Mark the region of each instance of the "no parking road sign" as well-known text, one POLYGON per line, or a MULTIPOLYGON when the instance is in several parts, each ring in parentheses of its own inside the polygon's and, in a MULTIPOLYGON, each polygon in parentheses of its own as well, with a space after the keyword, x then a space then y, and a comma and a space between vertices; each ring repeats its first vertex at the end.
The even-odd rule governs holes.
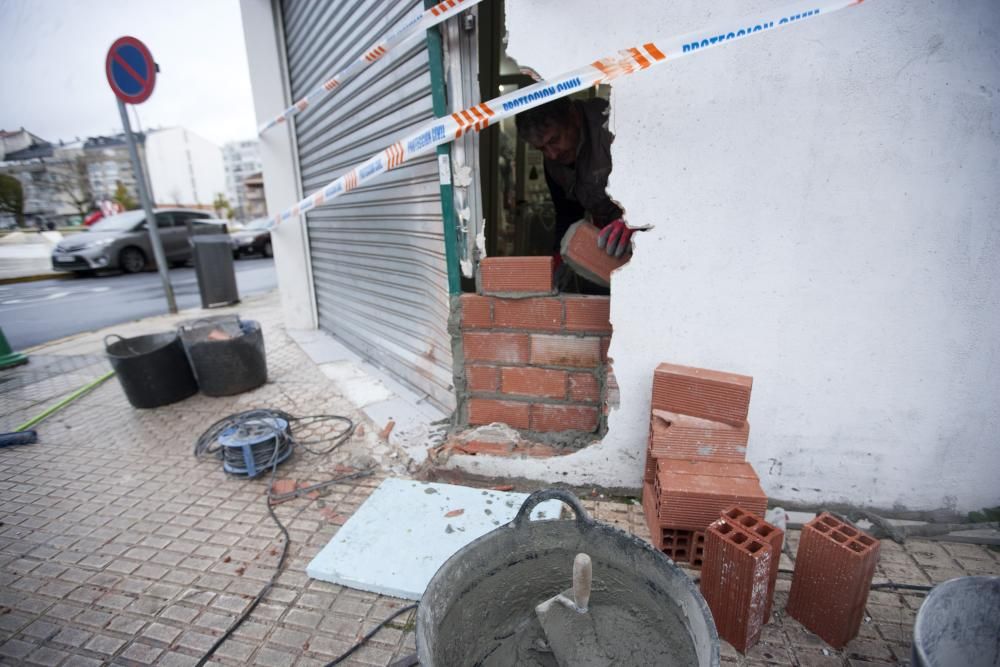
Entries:
POLYGON ((136 104, 142 103, 153 93, 156 77, 156 65, 148 48, 138 39, 127 35, 116 40, 109 49, 106 59, 106 72, 109 83, 116 96, 125 103, 136 104))

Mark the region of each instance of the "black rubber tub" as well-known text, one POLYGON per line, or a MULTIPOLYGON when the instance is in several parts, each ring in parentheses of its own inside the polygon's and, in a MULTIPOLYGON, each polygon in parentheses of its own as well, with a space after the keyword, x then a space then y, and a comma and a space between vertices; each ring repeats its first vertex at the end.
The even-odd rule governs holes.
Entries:
POLYGON ((267 367, 263 335, 259 322, 224 316, 185 323, 179 328, 181 338, 202 393, 209 396, 227 396, 251 390, 265 383, 267 379, 267 367))
POLYGON ((535 491, 524 503, 513 521, 467 544, 445 562, 430 581, 418 608, 416 634, 417 654, 422 667, 450 667, 460 665, 556 666, 554 655, 547 651, 534 606, 571 587, 573 558, 580 552, 590 555, 593 566, 593 587, 589 605, 601 648, 611 660, 592 664, 718 667, 719 663, 719 638, 709 608, 692 580, 662 553, 636 537, 590 519, 574 495, 558 490, 535 491), (532 507, 548 499, 559 499, 574 508, 575 520, 530 521, 532 507))
POLYGON ((132 406, 141 409, 155 408, 185 399, 198 392, 198 385, 193 374, 181 340, 176 332, 166 332, 126 338, 113 334, 105 337, 104 341, 107 355, 127 398, 132 406))

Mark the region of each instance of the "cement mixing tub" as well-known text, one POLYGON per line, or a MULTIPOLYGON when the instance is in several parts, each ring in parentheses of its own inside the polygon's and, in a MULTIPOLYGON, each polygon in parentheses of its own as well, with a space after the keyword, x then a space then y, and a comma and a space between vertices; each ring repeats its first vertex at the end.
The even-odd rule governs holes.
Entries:
POLYGON ((555 490, 534 492, 523 504, 514 520, 466 545, 445 562, 430 581, 418 608, 416 635, 417 655, 422 667, 450 667, 454 665, 557 665, 551 652, 544 651, 543 632, 535 614, 535 605, 570 587, 573 558, 582 551, 593 561, 593 590, 589 605, 603 650, 616 656, 615 665, 637 665, 718 667, 719 663, 719 637, 707 604, 690 578, 662 553, 636 537, 592 520, 572 494, 555 490), (574 508, 575 520, 529 520, 532 507, 549 499, 559 499, 574 508))
POLYGON ((912 651, 912 664, 919 667, 1000 667, 1000 576, 976 576, 952 579, 934 587, 922 604, 916 618, 912 651))
POLYGON ((177 332, 165 332, 125 338, 113 333, 104 338, 107 356, 127 398, 133 407, 143 409, 155 408, 182 400, 197 393, 198 386, 177 332))

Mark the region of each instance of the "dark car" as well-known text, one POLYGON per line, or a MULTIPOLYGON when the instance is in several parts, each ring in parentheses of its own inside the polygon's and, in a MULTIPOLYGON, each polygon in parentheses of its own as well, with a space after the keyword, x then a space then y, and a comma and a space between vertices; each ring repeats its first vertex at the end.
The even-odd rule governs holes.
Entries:
POLYGON ((265 257, 272 257, 273 253, 270 234, 271 220, 267 218, 261 218, 251 222, 239 230, 233 231, 230 235, 233 252, 235 258, 247 255, 259 254, 265 257))
MULTIPOLYGON (((71 235, 59 242, 52 253, 52 265, 55 270, 91 272, 106 269, 120 269, 128 273, 140 272, 156 265, 143 210, 133 210, 99 220, 83 232, 71 235)), ((170 266, 186 265, 193 256, 191 235, 227 233, 226 223, 211 218, 210 214, 202 211, 186 209, 155 209, 154 214, 165 257, 170 266)))

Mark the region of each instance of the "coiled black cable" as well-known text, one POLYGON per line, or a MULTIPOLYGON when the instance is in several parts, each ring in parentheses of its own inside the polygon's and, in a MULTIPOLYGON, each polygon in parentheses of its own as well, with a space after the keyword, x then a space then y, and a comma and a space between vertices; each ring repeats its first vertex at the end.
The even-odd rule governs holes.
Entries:
MULTIPOLYGON (((323 456, 331 453, 345 442, 354 433, 354 423, 350 418, 334 415, 319 415, 298 418, 279 410, 255 409, 230 415, 216 422, 199 437, 195 444, 194 453, 196 457, 214 456, 226 462, 230 452, 238 448, 223 447, 219 442, 219 437, 228 430, 233 428, 256 434, 270 434, 270 437, 250 446, 254 463, 261 471, 270 468, 271 473, 268 485, 267 506, 270 517, 278 527, 284 539, 281 553, 272 577, 248 606, 213 644, 196 664, 202 667, 216 651, 248 617, 273 586, 283 569, 287 556, 290 540, 288 531, 275 514, 272 501, 273 489, 278 463, 284 460, 284 453, 291 453, 296 446, 313 455, 323 456), (304 437, 317 426, 329 422, 343 424, 343 428, 336 431, 332 436, 310 439, 304 437), (312 449, 319 445, 329 445, 322 449, 312 449), (280 426, 282 421, 286 423, 287 427, 280 426)), ((246 464, 241 453, 237 459, 228 460, 238 469, 246 464)))

